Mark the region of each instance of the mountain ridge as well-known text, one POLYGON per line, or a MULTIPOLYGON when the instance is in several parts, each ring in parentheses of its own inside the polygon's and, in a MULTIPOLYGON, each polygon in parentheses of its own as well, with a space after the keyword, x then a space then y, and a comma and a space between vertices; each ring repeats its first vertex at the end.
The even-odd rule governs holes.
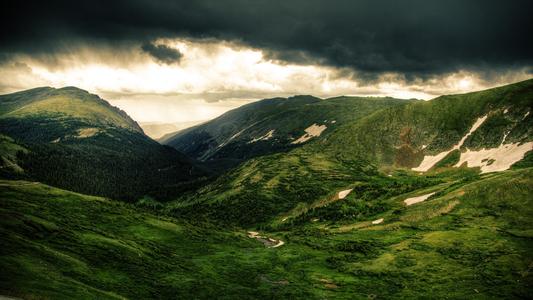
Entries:
POLYGON ((0 96, 0 133, 12 138, 12 142, 3 140, 7 148, 13 142, 28 150, 17 155, 5 156, 2 160, 6 166, 5 170, 13 170, 11 176, 36 179, 60 187, 80 192, 130 201, 134 201, 148 194, 162 198, 177 193, 186 186, 182 184, 208 173, 192 160, 172 148, 163 146, 146 136, 140 126, 123 111, 113 106, 103 99, 76 87, 68 87, 57 89, 44 87, 0 96))
POLYGON ((431 178, 443 176, 448 180, 473 176, 488 166, 506 162, 497 169, 506 170, 516 164, 526 167, 530 164, 533 152, 529 143, 533 141, 531 114, 524 117, 533 105, 533 79, 495 89, 466 94, 439 97, 437 101, 415 102, 385 108, 341 126, 322 139, 304 145, 288 152, 272 154, 251 159, 243 163, 212 183, 191 194, 185 194, 168 208, 177 215, 188 216, 204 215, 208 219, 217 219, 242 226, 257 224, 264 226, 283 226, 281 221, 288 212, 310 206, 314 202, 333 197, 340 191, 351 189, 358 182, 383 182, 392 186, 415 187, 419 184, 430 184, 431 178), (471 151, 499 147, 506 131, 507 143, 525 143, 513 160, 506 160, 507 152, 486 152, 472 168, 467 167, 468 163, 456 166, 468 146, 471 151), (426 156, 448 151, 466 135, 478 118, 482 117, 490 112, 494 111, 464 142, 464 146, 436 161, 435 168, 422 172, 415 170, 426 156), (241 215, 240 211, 248 211, 248 215, 241 215))
POLYGON ((339 126, 345 123, 387 106, 401 105, 415 100, 401 100, 388 97, 350 97, 344 96, 325 99, 305 95, 286 98, 274 98, 261 100, 232 110, 215 119, 181 131, 172 136, 168 136, 160 141, 208 164, 223 164, 227 161, 229 168, 252 157, 281 152, 285 152, 302 145, 309 141, 322 139, 339 126))
POLYGON ((339 130, 326 141, 321 142, 321 147, 325 147, 330 151, 348 159, 355 156, 364 157, 373 161, 384 162, 389 165, 396 164, 405 167, 413 167, 422 160, 423 153, 434 154, 449 149, 465 135, 475 119, 488 115, 489 119, 471 136, 466 140, 464 146, 479 149, 481 145, 492 146, 498 145, 505 135, 504 131, 508 130, 507 141, 522 141, 527 138, 531 139, 533 123, 529 116, 524 117, 533 105, 530 96, 533 92, 533 79, 513 84, 481 91, 462 94, 441 96, 429 101, 410 104, 406 106, 387 109, 380 113, 368 116, 360 122, 349 125, 339 130), (406 161, 402 162, 397 160, 399 154, 406 156, 406 161), (489 138, 492 140, 483 140, 483 137, 489 138), (404 154, 397 150, 403 150, 404 154))
POLYGON ((71 86, 61 88, 41 87, 5 95, 0 95, 0 115, 9 116, 14 116, 22 114, 48 114, 52 117, 60 113, 66 114, 80 118, 85 117, 87 121, 97 124, 104 125, 112 125, 143 133, 142 128, 122 110, 113 106, 108 102, 97 95, 89 93, 88 91, 71 86), (98 108, 91 107, 90 103, 97 104, 101 110, 95 110, 98 108), (104 121, 98 119, 103 117, 107 117, 104 121))

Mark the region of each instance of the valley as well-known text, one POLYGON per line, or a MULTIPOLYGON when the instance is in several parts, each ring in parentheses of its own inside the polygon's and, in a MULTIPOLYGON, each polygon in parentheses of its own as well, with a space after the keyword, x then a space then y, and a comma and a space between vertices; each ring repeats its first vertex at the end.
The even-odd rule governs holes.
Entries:
POLYGON ((370 97, 341 97, 322 99, 310 96, 266 99, 233 110, 217 118, 164 137, 159 143, 146 136, 134 120, 98 97, 76 88, 41 88, 0 96, 0 244, 0 295, 30 299, 153 299, 188 298, 209 299, 406 299, 421 298, 450 299, 526 299, 533 290, 533 126, 533 79, 483 91, 438 97, 428 101, 370 97))
POLYGON ((0 187, 2 217, 2 293, 25 298, 35 297, 66 298, 78 297, 106 299, 148 297, 178 297, 193 294, 200 299, 217 295, 221 298, 249 297, 304 298, 359 298, 376 297, 406 299, 420 296, 420 292, 430 289, 436 298, 522 298, 527 296, 531 288, 531 201, 529 196, 533 171, 529 168, 485 176, 466 182, 455 182, 447 186, 439 185, 436 195, 425 201, 408 206, 403 203, 407 196, 427 192, 435 187, 379 200, 384 210, 356 216, 335 217, 333 210, 343 211, 343 207, 331 207, 316 211, 313 216, 317 221, 305 221, 284 228, 264 230, 259 234, 285 243, 265 246, 242 229, 222 229, 207 222, 193 224, 140 207, 100 198, 81 195, 38 184, 29 184, 17 181, 3 181, 0 187), (371 222, 379 218, 384 220, 379 223, 371 222))

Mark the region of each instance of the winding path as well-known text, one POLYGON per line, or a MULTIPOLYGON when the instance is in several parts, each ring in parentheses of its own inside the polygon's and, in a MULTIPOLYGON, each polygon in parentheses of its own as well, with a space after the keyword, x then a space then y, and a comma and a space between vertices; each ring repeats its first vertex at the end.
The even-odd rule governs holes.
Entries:
POLYGON ((262 242, 266 247, 271 248, 276 248, 281 246, 285 244, 282 240, 279 240, 268 237, 266 237, 259 235, 259 232, 252 231, 248 231, 248 236, 249 238, 253 238, 262 242))

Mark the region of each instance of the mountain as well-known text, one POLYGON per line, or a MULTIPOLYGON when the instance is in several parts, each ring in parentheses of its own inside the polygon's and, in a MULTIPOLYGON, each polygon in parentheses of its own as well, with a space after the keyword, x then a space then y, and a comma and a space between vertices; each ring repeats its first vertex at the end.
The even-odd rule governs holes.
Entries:
POLYGON ((191 127, 200 123, 204 122, 206 121, 192 121, 188 122, 169 123, 151 122, 144 122, 139 125, 143 128, 144 133, 153 139, 157 140, 161 139, 165 139, 165 136, 169 135, 174 135, 178 131, 191 127))
POLYGON ((1 145, 13 149, 20 148, 25 150, 12 150, 2 155, 3 171, 12 170, 10 177, 27 177, 60 187, 84 193, 128 200, 133 200, 148 194, 163 197, 174 189, 178 191, 182 184, 203 174, 189 158, 169 147, 162 146, 145 135, 139 125, 124 112, 95 95, 74 87, 57 89, 45 87, 0 96, 0 132, 3 136, 1 145))
MULTIPOLYGON (((341 191, 356 191, 357 197, 368 199, 397 196, 425 187, 477 178, 479 172, 486 173, 505 170, 511 167, 532 167, 533 131, 533 118, 530 113, 533 103, 533 79, 523 82, 484 91, 458 95, 444 96, 425 102, 418 101, 384 108, 366 116, 347 123, 333 131, 326 137, 286 153, 278 153, 249 160, 212 183, 173 202, 168 209, 183 217, 204 218, 242 226, 282 226, 299 218, 307 212, 337 201, 341 191)), ((369 202, 364 201, 344 208, 347 212, 357 214, 359 210, 382 211, 381 201, 369 202)))
MULTIPOLYGON (((198 189, 181 191, 172 201, 162 202, 147 196, 132 204, 71 192, 37 182, 12 179, 37 174, 48 180, 54 179, 35 172, 35 163, 42 163, 47 147, 59 152, 46 166, 52 175, 82 178, 92 184, 98 175, 112 181, 123 175, 117 165, 127 166, 128 174, 147 174, 150 170, 141 163, 150 158, 139 153, 161 157, 158 149, 178 153, 173 149, 159 146, 126 120, 110 121, 116 115, 93 119, 74 113, 33 113, 19 117, 16 110, 40 102, 27 100, 8 109, 0 118, 2 133, 0 140, 3 174, 12 178, 0 182, 0 295, 27 299, 41 298, 64 299, 184 298, 213 299, 404 299, 527 299, 533 290, 532 255, 533 241, 533 167, 531 117, 533 80, 479 92, 439 97, 428 102, 414 101, 386 106, 352 120, 291 150, 251 158, 211 182, 196 182, 198 189), (28 120, 47 131, 30 130, 28 120), (77 156, 82 167, 66 164, 77 156), (106 155, 117 160, 95 160, 106 155), (142 158, 136 166, 127 163, 142 158), (91 173, 81 173, 92 166, 91 173)), ((116 183, 117 189, 145 187, 146 182, 139 179, 116 183)), ((76 102, 82 97, 95 97, 78 90, 65 97, 76 102)), ((160 179, 150 188, 166 190, 168 186, 160 179)), ((58 185, 72 182, 69 177, 61 177, 58 185)))
POLYGON ((442 96, 427 102, 421 102, 399 107, 393 107, 372 115, 358 122, 353 122, 335 132, 328 140, 316 145, 315 151, 321 150, 344 159, 364 159, 382 166, 402 167, 425 171, 432 161, 436 163, 443 159, 450 150, 450 157, 455 153, 456 159, 453 163, 458 163, 460 154, 462 163, 469 159, 469 166, 479 165, 484 170, 490 170, 488 160, 495 159, 497 165, 505 156, 522 153, 526 150, 531 150, 533 135, 533 117, 530 113, 533 109, 533 80, 527 80, 519 83, 478 92, 465 94, 442 96), (473 159, 477 154, 488 162, 484 165, 473 159))
MULTIPOLYGON (((130 131, 142 133, 142 130, 137 123, 128 116, 124 111, 112 106, 104 100, 83 90, 73 87, 68 87, 57 89, 46 87, 42 87, 0 96, 0 115, 3 118, 16 118, 21 119, 28 118, 47 117, 63 121, 63 125, 67 125, 75 120, 79 120, 91 125, 104 127, 106 126, 126 129, 130 131)), ((30 135, 36 135, 32 131, 30 135)), ((37 132, 40 128, 35 129, 37 132)))
POLYGON ((364 97, 338 97, 323 100, 312 96, 296 96, 288 98, 275 98, 258 101, 232 110, 211 121, 166 136, 160 139, 162 143, 173 147, 189 156, 205 162, 212 167, 226 169, 250 158, 278 152, 284 152, 303 145, 310 141, 324 138, 328 134, 344 124, 362 117, 382 108, 403 105, 413 101, 388 98, 364 97))

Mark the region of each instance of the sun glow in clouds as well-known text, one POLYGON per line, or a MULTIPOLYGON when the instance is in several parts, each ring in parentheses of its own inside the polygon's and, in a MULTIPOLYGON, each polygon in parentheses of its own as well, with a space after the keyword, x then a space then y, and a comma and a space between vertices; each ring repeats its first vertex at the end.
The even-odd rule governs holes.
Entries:
MULTIPOLYGON (((290 93, 311 91, 319 93, 325 92, 312 83, 322 82, 329 73, 335 73, 334 69, 323 67, 313 66, 282 65, 264 59, 261 50, 249 49, 226 43, 215 43, 178 41, 173 43, 166 41, 161 41, 181 52, 183 57, 178 64, 159 64, 146 54, 139 59, 136 64, 121 67, 92 63, 63 68, 58 71, 36 61, 24 62, 32 68, 34 74, 48 82, 53 86, 75 85, 95 92, 122 92, 127 91, 139 93, 178 93, 189 94, 212 93, 221 93, 233 91, 242 91, 268 93, 277 93, 281 92, 290 93)), ((336 80, 331 80, 334 85, 336 80)))
POLYGON ((162 45, 179 52, 179 61, 172 63, 161 62, 139 47, 117 49, 109 48, 76 48, 50 59, 42 59, 26 56, 19 56, 7 64, 0 65, 0 87, 4 93, 46 85, 56 87, 75 86, 97 94, 123 109, 139 122, 187 122, 211 119, 231 109, 254 100, 279 96, 289 96, 297 94, 309 94, 321 97, 345 95, 388 96, 400 98, 410 98, 429 99, 441 94, 463 92, 487 88, 477 76, 467 72, 459 72, 432 79, 406 82, 399 74, 382 74, 374 81, 369 82, 359 81, 356 73, 327 66, 286 64, 267 59, 261 50, 219 40, 207 40, 164 39, 153 42, 156 45, 162 45))

